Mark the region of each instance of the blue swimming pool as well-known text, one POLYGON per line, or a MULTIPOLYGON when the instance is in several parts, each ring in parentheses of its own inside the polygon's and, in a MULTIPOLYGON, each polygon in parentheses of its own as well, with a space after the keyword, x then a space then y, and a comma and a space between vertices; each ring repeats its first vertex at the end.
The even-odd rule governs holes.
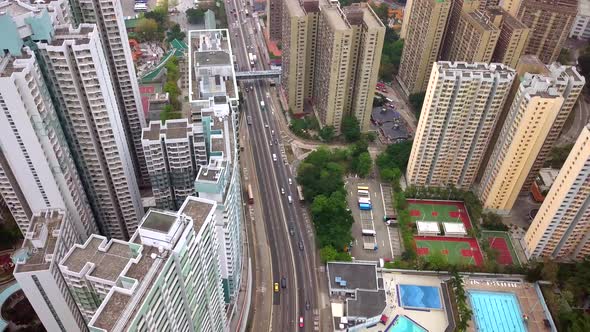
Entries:
POLYGON ((515 294, 502 292, 472 291, 468 291, 470 301, 473 313, 473 318, 475 322, 477 331, 484 332, 492 331, 497 332, 527 332, 523 319, 522 314, 518 300, 515 294))
POLYGON ((397 316, 394 320, 387 328, 385 331, 388 332, 427 332, 427 330, 423 328, 413 321, 405 316, 397 316))
POLYGON ((405 308, 435 309, 439 310, 442 309, 441 297, 440 296, 440 291, 438 287, 428 286, 408 285, 400 284, 398 287, 400 305, 405 308))

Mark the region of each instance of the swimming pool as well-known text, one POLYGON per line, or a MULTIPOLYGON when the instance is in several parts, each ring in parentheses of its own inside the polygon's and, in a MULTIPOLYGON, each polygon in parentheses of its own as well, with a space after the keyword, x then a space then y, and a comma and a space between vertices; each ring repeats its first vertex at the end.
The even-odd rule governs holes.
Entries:
POLYGON ((442 305, 440 295, 440 291, 438 287, 428 286, 408 285, 400 284, 398 287, 400 305, 405 308, 435 309, 439 310, 442 309, 442 305))
POLYGON ((385 331, 388 332, 427 332, 427 330, 423 328, 413 321, 405 316, 397 316, 394 320, 388 327, 385 331))
POLYGON ((526 328, 524 324, 522 314, 518 300, 515 294, 503 292, 468 291, 469 296, 477 331, 486 332, 490 331, 499 332, 527 332, 526 328))

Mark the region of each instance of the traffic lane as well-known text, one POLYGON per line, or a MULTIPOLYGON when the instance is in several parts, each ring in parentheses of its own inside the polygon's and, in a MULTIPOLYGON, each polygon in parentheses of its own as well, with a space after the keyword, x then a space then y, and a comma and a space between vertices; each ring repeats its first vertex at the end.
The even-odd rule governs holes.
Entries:
MULTIPOLYGON (((255 134, 261 145, 267 145, 263 147, 265 156, 261 156, 261 158, 269 159, 271 154, 267 144, 266 134, 264 130, 264 121, 262 115, 257 106, 259 103, 259 94, 258 87, 255 83, 254 89, 248 94, 249 102, 251 106, 251 109, 256 110, 251 113, 254 123, 260 124, 260 130, 256 130, 255 134)), ((288 318, 281 321, 292 327, 295 320, 292 313, 294 312, 288 309, 297 306, 292 304, 293 300, 297 301, 294 296, 289 296, 289 305, 286 305, 284 300, 281 306, 283 315, 288 318)), ((277 182, 275 178, 275 188, 269 188, 269 196, 280 199, 278 192, 277 182), (277 195, 272 195, 274 191, 277 195)), ((275 218, 275 222, 272 220, 267 221, 273 229, 280 229, 282 225, 278 222, 278 226, 276 220, 283 220, 282 216, 275 218)), ((294 276, 294 267, 288 261, 284 260, 287 264, 285 276, 294 276)), ((270 183, 273 178, 272 174, 267 174, 265 181, 270 183)), ((288 250, 285 248, 291 255, 291 263, 294 260, 292 250, 288 250)), ((273 168, 272 166, 265 169, 270 173, 273 168)), ((280 206, 281 202, 274 204, 272 206, 280 206)), ((285 232, 279 232, 279 234, 288 236, 285 232)), ((289 242, 284 240, 279 242, 284 244, 289 242)), ((292 279, 297 283, 296 277, 292 279)), ((274 161, 268 161, 273 164, 274 164, 274 161)), ((290 293, 290 291, 286 291, 286 293, 290 293)), ((282 237, 278 235, 277 238, 282 237)), ((281 257, 288 257, 285 255, 281 257)))

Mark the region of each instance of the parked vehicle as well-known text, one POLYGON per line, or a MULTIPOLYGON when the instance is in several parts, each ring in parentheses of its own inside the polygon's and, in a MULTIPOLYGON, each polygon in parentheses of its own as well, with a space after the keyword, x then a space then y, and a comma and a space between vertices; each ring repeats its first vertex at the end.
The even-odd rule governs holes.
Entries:
POLYGON ((281 286, 283 289, 287 288, 287 284, 286 277, 282 277, 281 282, 281 286))

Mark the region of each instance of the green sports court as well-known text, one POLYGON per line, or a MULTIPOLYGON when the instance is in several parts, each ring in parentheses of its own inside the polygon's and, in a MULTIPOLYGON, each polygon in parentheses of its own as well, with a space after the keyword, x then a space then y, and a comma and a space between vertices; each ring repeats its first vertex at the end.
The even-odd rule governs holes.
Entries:
POLYGON ((443 201, 425 200, 407 199, 411 222, 419 221, 442 222, 450 223, 457 222, 457 223, 462 222, 467 230, 471 229, 471 223, 467 212, 463 202, 455 201, 443 201))
POLYGON ((480 265, 483 264, 483 258, 476 239, 470 238, 457 238, 434 236, 415 236, 416 250, 417 254, 425 257, 428 261, 428 257, 434 253, 439 253, 447 258, 448 263, 457 265, 462 264, 480 265))

